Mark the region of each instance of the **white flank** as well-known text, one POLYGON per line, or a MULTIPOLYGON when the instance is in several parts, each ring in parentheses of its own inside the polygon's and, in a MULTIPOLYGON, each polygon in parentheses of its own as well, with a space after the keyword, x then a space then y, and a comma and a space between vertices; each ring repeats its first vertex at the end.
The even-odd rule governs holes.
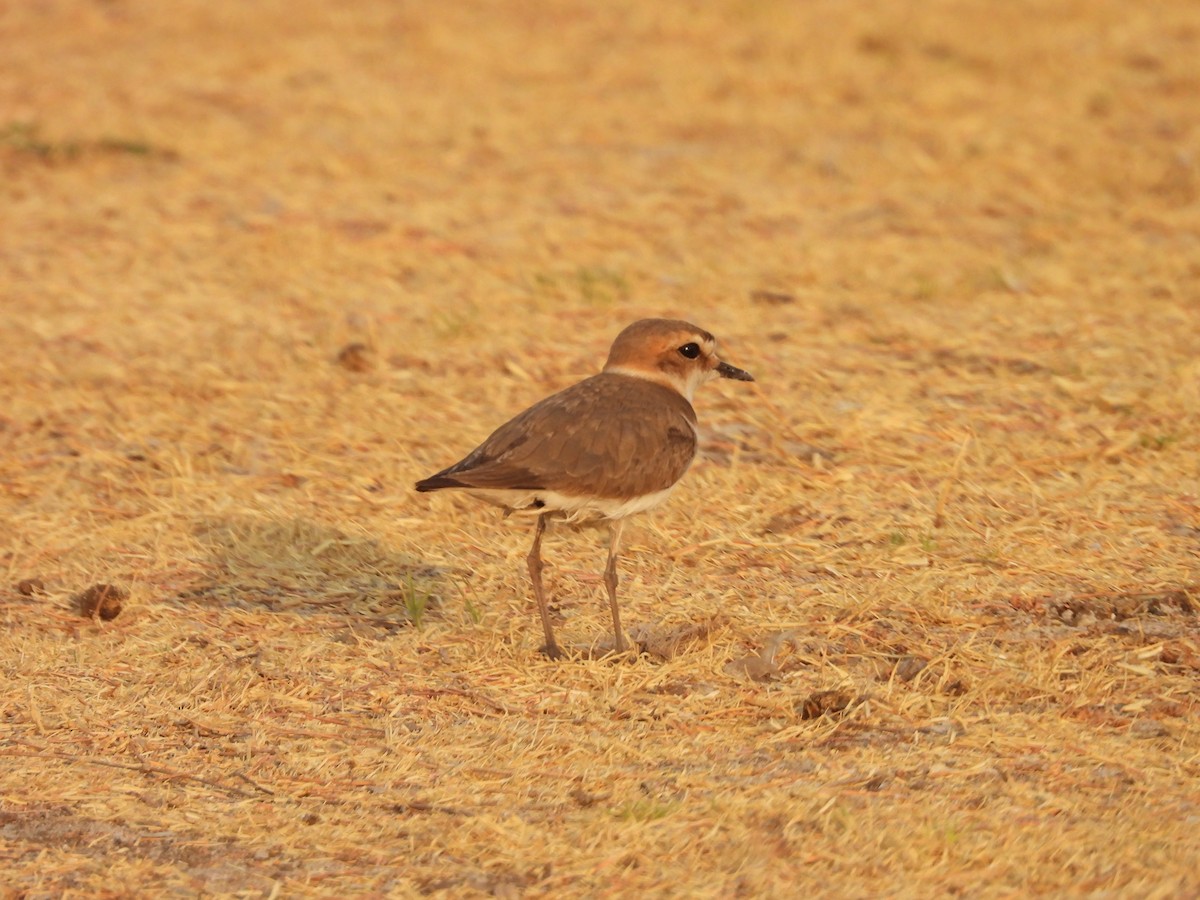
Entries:
POLYGON ((556 512, 563 514, 563 520, 567 522, 579 522, 591 519, 620 519, 653 509, 665 501, 674 489, 674 485, 663 490, 627 499, 596 498, 565 495, 554 491, 495 490, 470 490, 471 494, 488 501, 508 508, 516 515, 537 515, 556 512))

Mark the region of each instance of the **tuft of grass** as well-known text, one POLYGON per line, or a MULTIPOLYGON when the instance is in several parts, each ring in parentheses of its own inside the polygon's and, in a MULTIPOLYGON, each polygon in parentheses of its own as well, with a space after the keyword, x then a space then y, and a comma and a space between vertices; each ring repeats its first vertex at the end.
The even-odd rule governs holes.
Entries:
POLYGON ((606 305, 626 300, 630 295, 630 286, 628 280, 624 274, 614 269, 600 266, 596 267, 580 267, 576 272, 576 280, 580 298, 585 302, 591 304, 606 305))
POLYGON ((96 149, 108 152, 139 156, 152 156, 159 152, 154 146, 145 141, 133 139, 108 137, 98 140, 95 144, 96 149))
POLYGON ((1158 451, 1166 449, 1181 440, 1181 436, 1176 433, 1166 433, 1157 435, 1142 435, 1139 439, 1139 445, 1143 448, 1158 451))
POLYGON ((927 275, 918 275, 914 280, 909 292, 909 294, 914 300, 923 301, 932 300, 938 297, 940 293, 940 286, 938 282, 934 277, 927 275))
POLYGON ((403 599, 405 611, 415 628, 421 629, 426 612, 433 597, 432 591, 415 580, 410 572, 406 577, 403 593, 403 599))
POLYGON ((475 332, 480 316, 479 306, 471 300, 464 303, 441 307, 431 318, 431 328, 436 336, 443 339, 452 339, 466 337, 475 332))
POLYGON ((586 304, 597 306, 606 306, 625 301, 633 294, 628 277, 622 272, 609 266, 580 266, 570 273, 538 272, 530 276, 530 289, 537 295, 567 302, 581 301, 586 304))
POLYGON ((477 625, 481 624, 483 617, 483 613, 479 606, 470 598, 464 599, 464 608, 472 624, 477 625))
POLYGON ((173 159, 177 156, 173 151, 158 147, 144 140, 112 136, 95 139, 64 139, 54 140, 42 136, 40 126, 34 122, 12 122, 0 128, 0 147, 5 147, 16 153, 34 157, 48 163, 53 163, 74 161, 86 153, 113 154, 173 159))
POLYGON ((19 153, 34 156, 44 161, 57 161, 76 158, 81 150, 80 143, 72 141, 51 141, 40 136, 39 125, 31 122, 12 122, 0 129, 0 145, 19 153))

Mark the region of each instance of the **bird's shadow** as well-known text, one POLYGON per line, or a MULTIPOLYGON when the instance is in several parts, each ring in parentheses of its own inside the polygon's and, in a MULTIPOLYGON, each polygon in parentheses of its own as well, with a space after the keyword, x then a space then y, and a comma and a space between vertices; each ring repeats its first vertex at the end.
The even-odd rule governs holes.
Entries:
POLYGON ((388 549, 374 538, 355 535, 299 518, 281 521, 248 516, 232 516, 201 521, 195 532, 210 557, 205 576, 175 596, 178 601, 235 608, 341 616, 354 623, 389 632, 420 623, 423 616, 437 614, 441 606, 440 586, 450 571, 388 549))

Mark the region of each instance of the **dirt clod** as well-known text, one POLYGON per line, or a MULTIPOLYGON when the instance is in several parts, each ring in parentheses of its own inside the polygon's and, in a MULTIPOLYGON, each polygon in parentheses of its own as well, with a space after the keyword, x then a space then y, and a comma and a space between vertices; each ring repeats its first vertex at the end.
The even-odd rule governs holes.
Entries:
POLYGON ((128 598, 128 591, 121 587, 108 584, 100 583, 91 586, 79 594, 74 599, 81 615, 90 618, 97 616, 104 621, 109 621, 117 617, 121 613, 123 601, 128 598))
POLYGON ((362 342, 352 342, 343 347, 337 355, 336 360, 338 364, 349 371, 358 372, 367 372, 373 367, 373 362, 370 348, 362 342))
POLYGON ((927 660, 917 656, 907 655, 898 660, 894 668, 895 677, 902 682, 909 682, 928 666, 927 660))
POLYGON ((32 596, 43 593, 45 589, 43 581, 39 578, 35 578, 24 579, 18 582, 15 586, 17 593, 23 596, 32 596))
POLYGON ((824 716, 844 712, 850 705, 853 699, 848 692, 838 689, 815 692, 798 705, 801 718, 807 720, 815 719, 824 716))

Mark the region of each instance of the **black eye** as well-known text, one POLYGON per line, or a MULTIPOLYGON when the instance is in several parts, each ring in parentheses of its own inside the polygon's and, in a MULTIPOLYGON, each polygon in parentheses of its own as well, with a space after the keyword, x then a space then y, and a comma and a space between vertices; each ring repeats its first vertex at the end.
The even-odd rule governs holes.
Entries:
POLYGON ((701 350, 698 344, 694 342, 690 342, 678 348, 678 352, 683 356, 689 359, 696 359, 700 355, 701 350))

